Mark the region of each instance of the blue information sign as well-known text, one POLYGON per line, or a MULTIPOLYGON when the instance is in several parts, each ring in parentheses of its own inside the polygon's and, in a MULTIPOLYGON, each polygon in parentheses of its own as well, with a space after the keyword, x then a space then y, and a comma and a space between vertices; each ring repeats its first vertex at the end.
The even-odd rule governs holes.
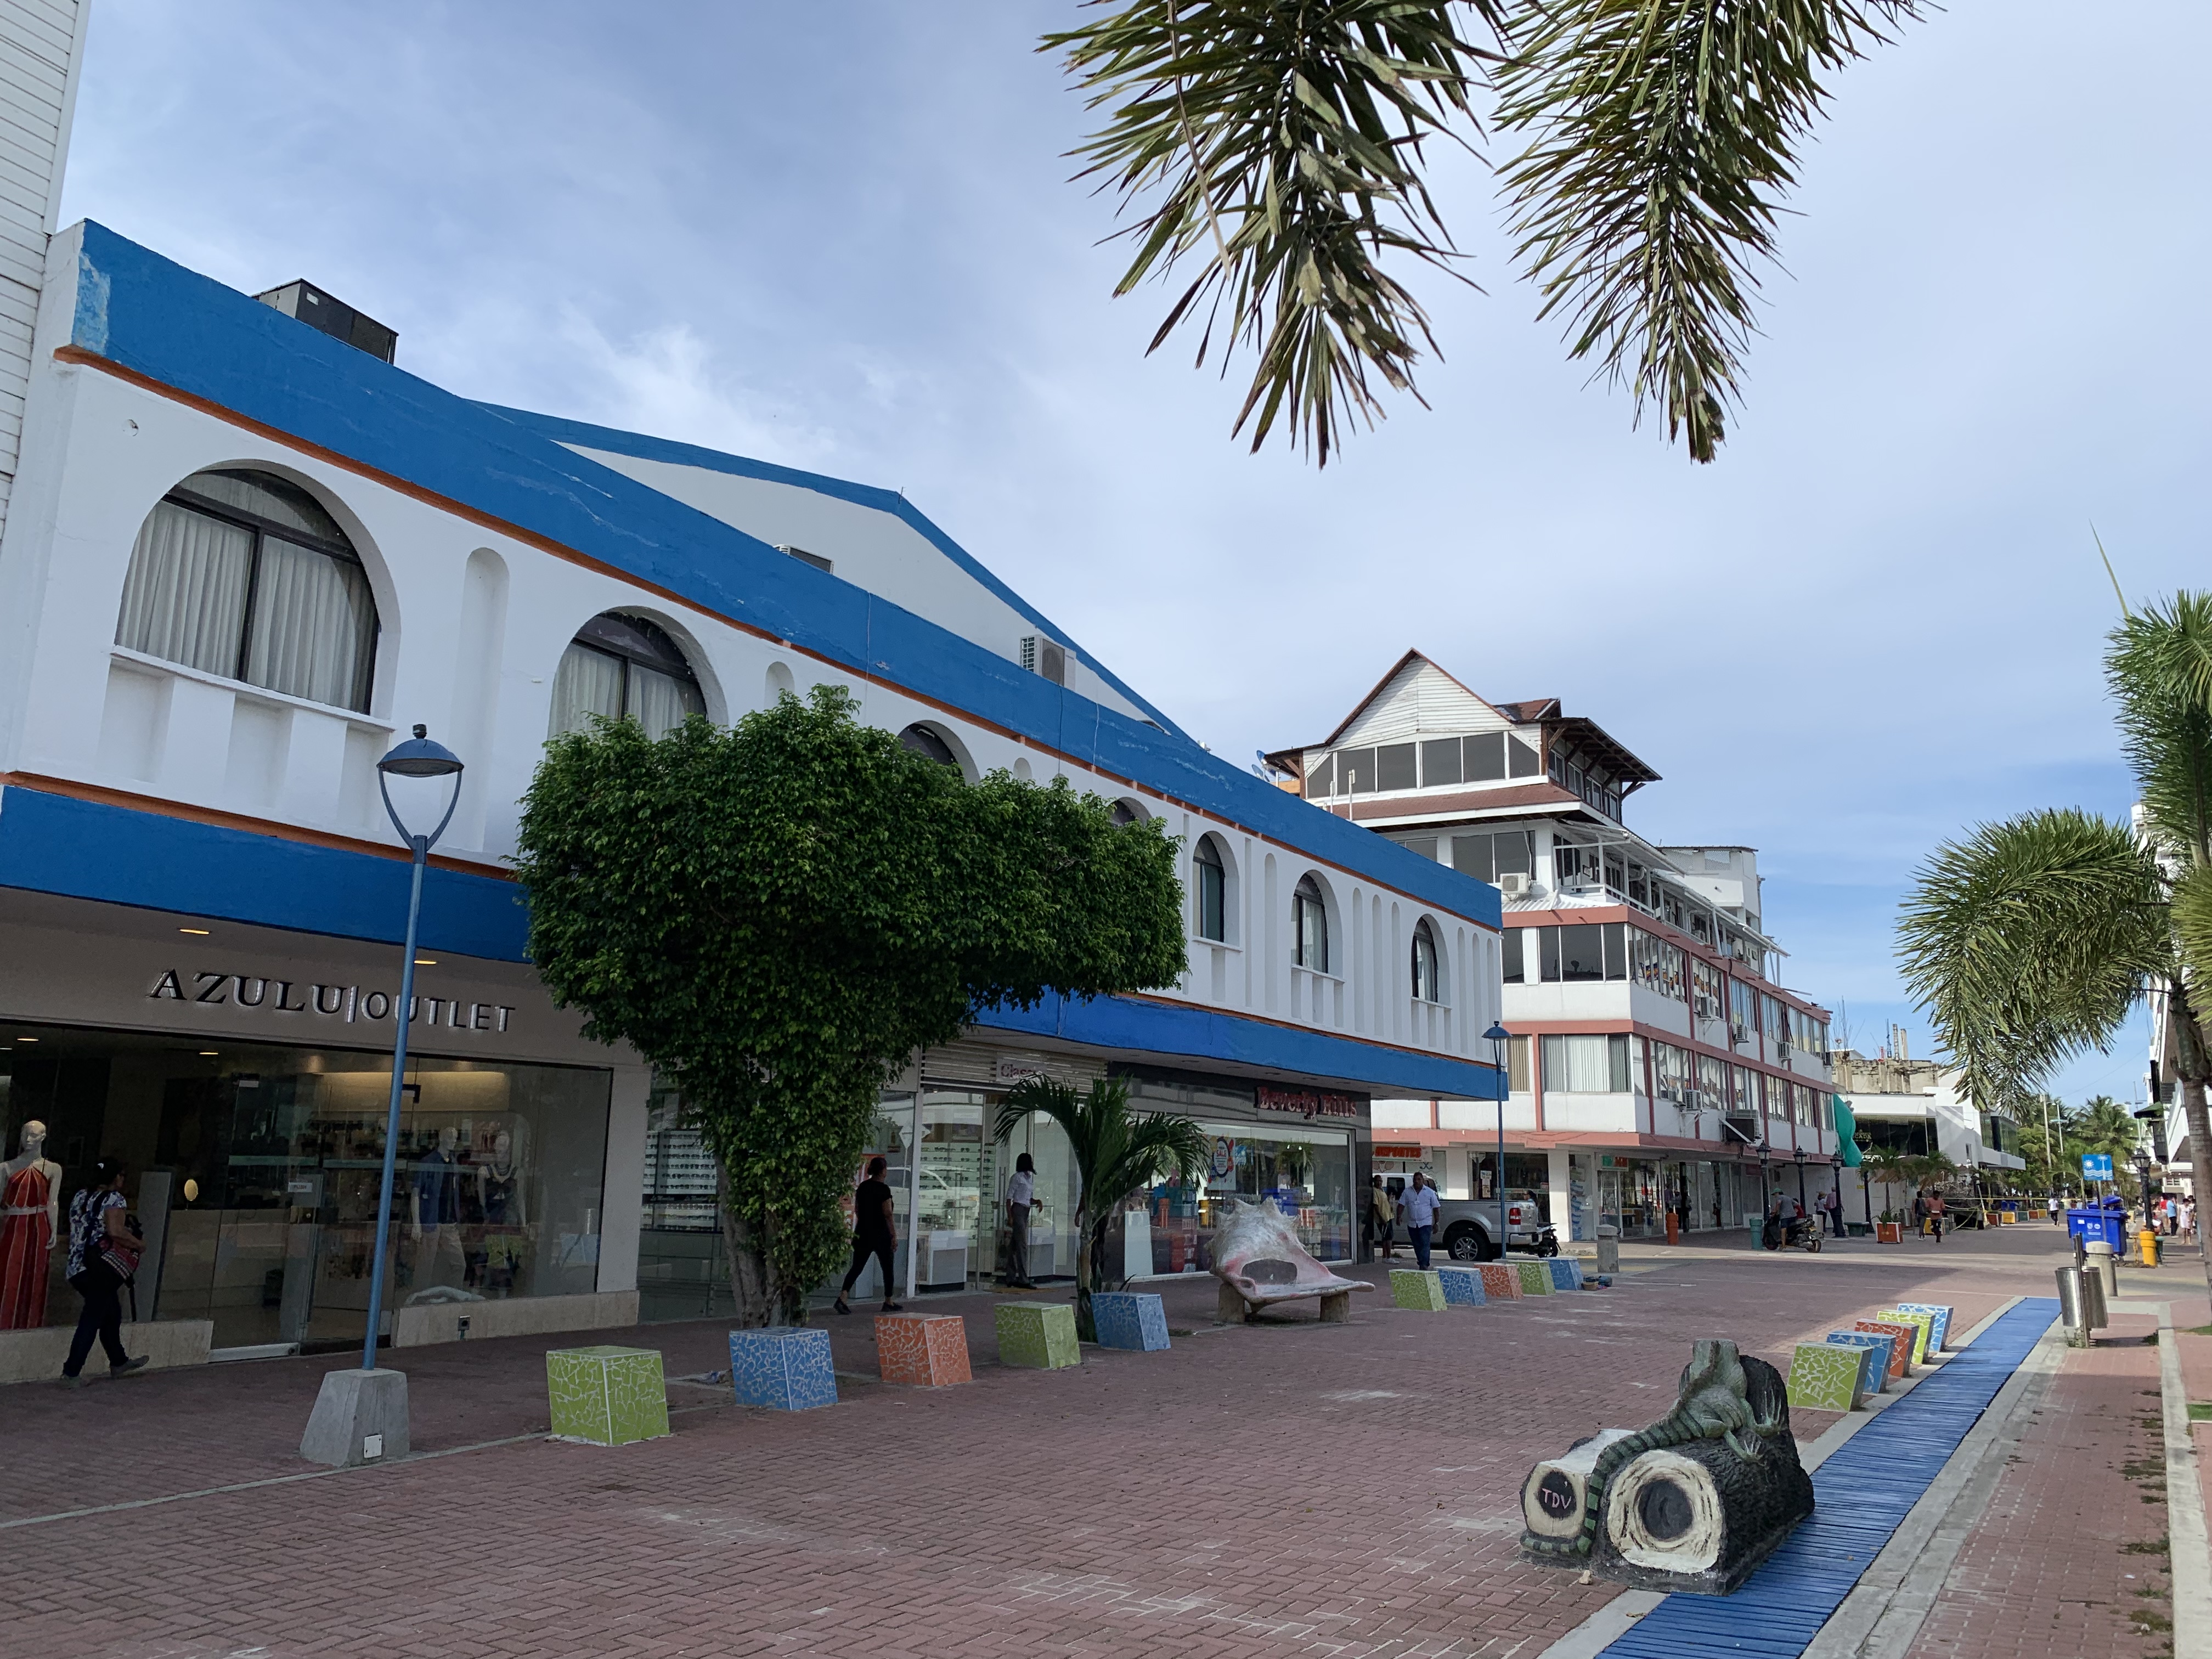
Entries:
POLYGON ((2086 1180, 2108 1182, 2113 1179, 2113 1167, 2112 1157, 2108 1154, 2083 1154, 2081 1159, 2083 1176, 2086 1180))

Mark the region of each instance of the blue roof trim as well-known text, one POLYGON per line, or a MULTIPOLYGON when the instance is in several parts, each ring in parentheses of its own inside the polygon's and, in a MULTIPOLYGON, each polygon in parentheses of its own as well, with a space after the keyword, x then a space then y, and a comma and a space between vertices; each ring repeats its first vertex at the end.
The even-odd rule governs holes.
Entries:
POLYGON ((1040 629, 1075 653, 1091 671, 1168 730, 1182 733, 1179 726, 1070 637, 1069 632, 1039 611, 898 492, 731 454, 679 441, 492 404, 483 405, 501 416, 538 428, 556 441, 651 460, 805 489, 897 518, 933 544, 962 570, 1040 629))
MULTIPOLYGON (((0 884, 118 904, 323 935, 404 945, 411 868, 405 860, 299 842, 12 785, 0 791, 0 884)), ((419 944, 452 954, 523 962, 529 920, 517 886, 509 881, 431 866, 426 870, 419 944)))
MULTIPOLYGON (((0 886, 317 935, 403 945, 410 869, 406 861, 226 828, 12 785, 0 790, 0 886)), ((1071 1003, 1053 997, 1034 1010, 988 1014, 979 1024, 1170 1058, 1224 1060, 1266 1068, 1279 1076, 1356 1079, 1376 1090, 1493 1098, 1490 1068, 1197 1009, 1115 997, 1071 1003)), ((525 963, 528 915, 519 887, 507 881, 432 866, 426 871, 419 945, 449 954, 525 963)))
POLYGON ((954 634, 567 448, 526 421, 453 395, 86 221, 83 226, 72 344, 150 380, 538 535, 854 672, 871 675, 1164 794, 1442 909, 1496 927, 1503 921, 1499 892, 1312 805, 1212 755, 1189 738, 1103 708, 954 634))
POLYGON ((1376 1092, 1415 1097, 1495 1100, 1500 1097, 1497 1072, 1490 1066, 1243 1017, 1232 1012, 1118 997, 1071 1000, 1054 995, 1030 1011, 997 1010, 977 1018, 977 1026, 1195 1062, 1226 1062, 1267 1070, 1283 1079, 1356 1079, 1376 1092))

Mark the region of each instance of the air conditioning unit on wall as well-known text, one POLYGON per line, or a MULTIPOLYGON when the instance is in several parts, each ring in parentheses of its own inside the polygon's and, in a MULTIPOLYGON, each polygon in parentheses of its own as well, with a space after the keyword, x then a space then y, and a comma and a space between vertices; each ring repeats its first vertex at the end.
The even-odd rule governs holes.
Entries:
POLYGON ((1063 647, 1041 635, 1023 636, 1020 644, 1021 666, 1057 684, 1066 684, 1066 652, 1063 647))
POLYGON ((1524 872, 1505 872, 1499 877, 1498 884, 1502 894, 1507 898, 1517 898, 1526 896, 1532 888, 1531 878, 1524 872))

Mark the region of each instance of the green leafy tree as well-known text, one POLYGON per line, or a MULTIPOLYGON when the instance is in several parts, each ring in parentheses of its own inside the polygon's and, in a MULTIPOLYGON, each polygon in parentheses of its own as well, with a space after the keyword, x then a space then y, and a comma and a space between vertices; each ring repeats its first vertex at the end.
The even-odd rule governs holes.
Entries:
POLYGON ((1899 1189, 1910 1189, 1914 1183, 1913 1159, 1898 1148, 1884 1146, 1863 1152, 1863 1165, 1872 1181, 1882 1188, 1881 1206, 1877 1218, 1894 1221, 1899 1218, 1900 1207, 1896 1194, 1899 1189))
POLYGON ((1126 1085, 1117 1079, 1094 1079, 1085 1094, 1052 1079, 1031 1077, 1017 1085, 1004 1098, 995 1122, 994 1137, 1003 1141, 1032 1113, 1042 1113, 1060 1127, 1068 1142, 1080 1189, 1077 1206, 1077 1323, 1080 1340, 1097 1340, 1092 1290, 1117 1288, 1126 1278, 1108 1271, 1107 1240, 1113 1218, 1128 1199, 1170 1173, 1194 1182, 1207 1165, 1209 1139, 1195 1121, 1174 1114, 1132 1112, 1126 1085))
POLYGON ((2209 1145, 2205 1095, 2212 1073, 2199 1004, 2212 966, 2212 594, 2185 592, 2126 617, 2110 636, 2104 668, 2139 798, 2139 826, 2065 808, 2025 814, 1942 847, 1923 866, 1899 921, 1899 951, 1910 982, 1929 1012, 1939 1039, 1959 1061, 1968 1097, 2015 1117, 2054 1070, 2075 1054, 2106 1046, 2146 995, 2160 994, 2192 1147, 2209 1145))
POLYGON ((1471 150, 1481 137, 1477 99, 1496 93, 1495 124, 1526 141, 1502 167, 1522 268, 1540 293, 1543 315, 1564 320, 1571 351, 1653 406, 1700 462, 1714 459, 1737 387, 1760 269, 1775 253, 1774 228, 1802 147, 1837 72, 1920 10, 1915 0, 1092 0, 1097 16, 1046 38, 1106 122, 1077 152, 1085 172, 1141 212, 1127 230, 1136 246, 1117 295, 1197 261, 1152 340, 1153 350, 1186 325, 1200 328, 1196 360, 1248 345, 1258 361, 1236 423, 1258 449, 1280 419, 1324 465, 1348 418, 1371 422, 1383 411, 1376 383, 1414 395, 1413 365, 1434 343, 1425 310, 1388 261, 1458 275, 1458 254, 1425 183, 1430 140, 1471 150))
POLYGON ((681 1085, 688 1114, 720 1162, 734 1298, 742 1323, 803 1319, 805 1295, 841 1261, 848 1237, 840 1210, 884 1085, 921 1048, 951 1042, 981 1010, 1170 985, 1185 970, 1175 848, 1156 821, 1119 826, 1099 799, 994 774, 975 783, 855 720, 850 696, 827 685, 720 729, 696 715, 654 742, 633 721, 608 722, 552 741, 524 803, 517 869, 532 908, 530 954, 556 1002, 584 1010, 587 1035, 630 1045, 681 1085))
POLYGON ((2027 1191, 2055 1194, 2080 1186, 2080 1145, 2069 1130, 2077 1115, 2075 1109, 2046 1094, 2034 1096, 2023 1104, 2020 1133, 2020 1152, 2027 1168, 2021 1174, 2027 1191))

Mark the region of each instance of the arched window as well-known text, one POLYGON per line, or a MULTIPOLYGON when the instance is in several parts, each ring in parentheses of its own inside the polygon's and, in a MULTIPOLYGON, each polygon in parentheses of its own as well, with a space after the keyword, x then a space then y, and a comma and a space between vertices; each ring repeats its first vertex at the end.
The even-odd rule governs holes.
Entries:
POLYGON ((917 723, 904 728, 899 734, 900 744, 907 750, 942 764, 959 767, 958 759, 945 738, 929 727, 917 723))
POLYGON ((635 720, 656 740, 692 713, 705 713, 705 704, 696 676, 676 643, 663 629, 642 617, 608 611, 587 622, 564 652, 555 677, 548 736, 588 728, 592 716, 635 720))
POLYGON ((1297 966, 1321 973, 1328 973, 1330 957, 1327 908, 1318 884, 1312 875, 1302 877, 1294 891, 1294 961, 1297 966))
POLYGON ((1143 815, 1138 807, 1129 800, 1122 799, 1115 801, 1109 811, 1110 821, 1117 827, 1125 827, 1143 821, 1143 815))
POLYGON ((306 489, 268 472, 240 469, 197 472, 175 487, 144 520, 133 550, 115 635, 118 647, 320 704, 367 712, 378 632, 376 607, 361 559, 341 526, 306 489))
POLYGON ((1417 1001, 1442 1002, 1437 946, 1430 923, 1425 919, 1416 924, 1412 940, 1410 970, 1413 996, 1417 1001))
POLYGON ((1226 943, 1226 872, 1224 863, 1211 836, 1200 840, 1194 856, 1197 931, 1200 939, 1226 943))

